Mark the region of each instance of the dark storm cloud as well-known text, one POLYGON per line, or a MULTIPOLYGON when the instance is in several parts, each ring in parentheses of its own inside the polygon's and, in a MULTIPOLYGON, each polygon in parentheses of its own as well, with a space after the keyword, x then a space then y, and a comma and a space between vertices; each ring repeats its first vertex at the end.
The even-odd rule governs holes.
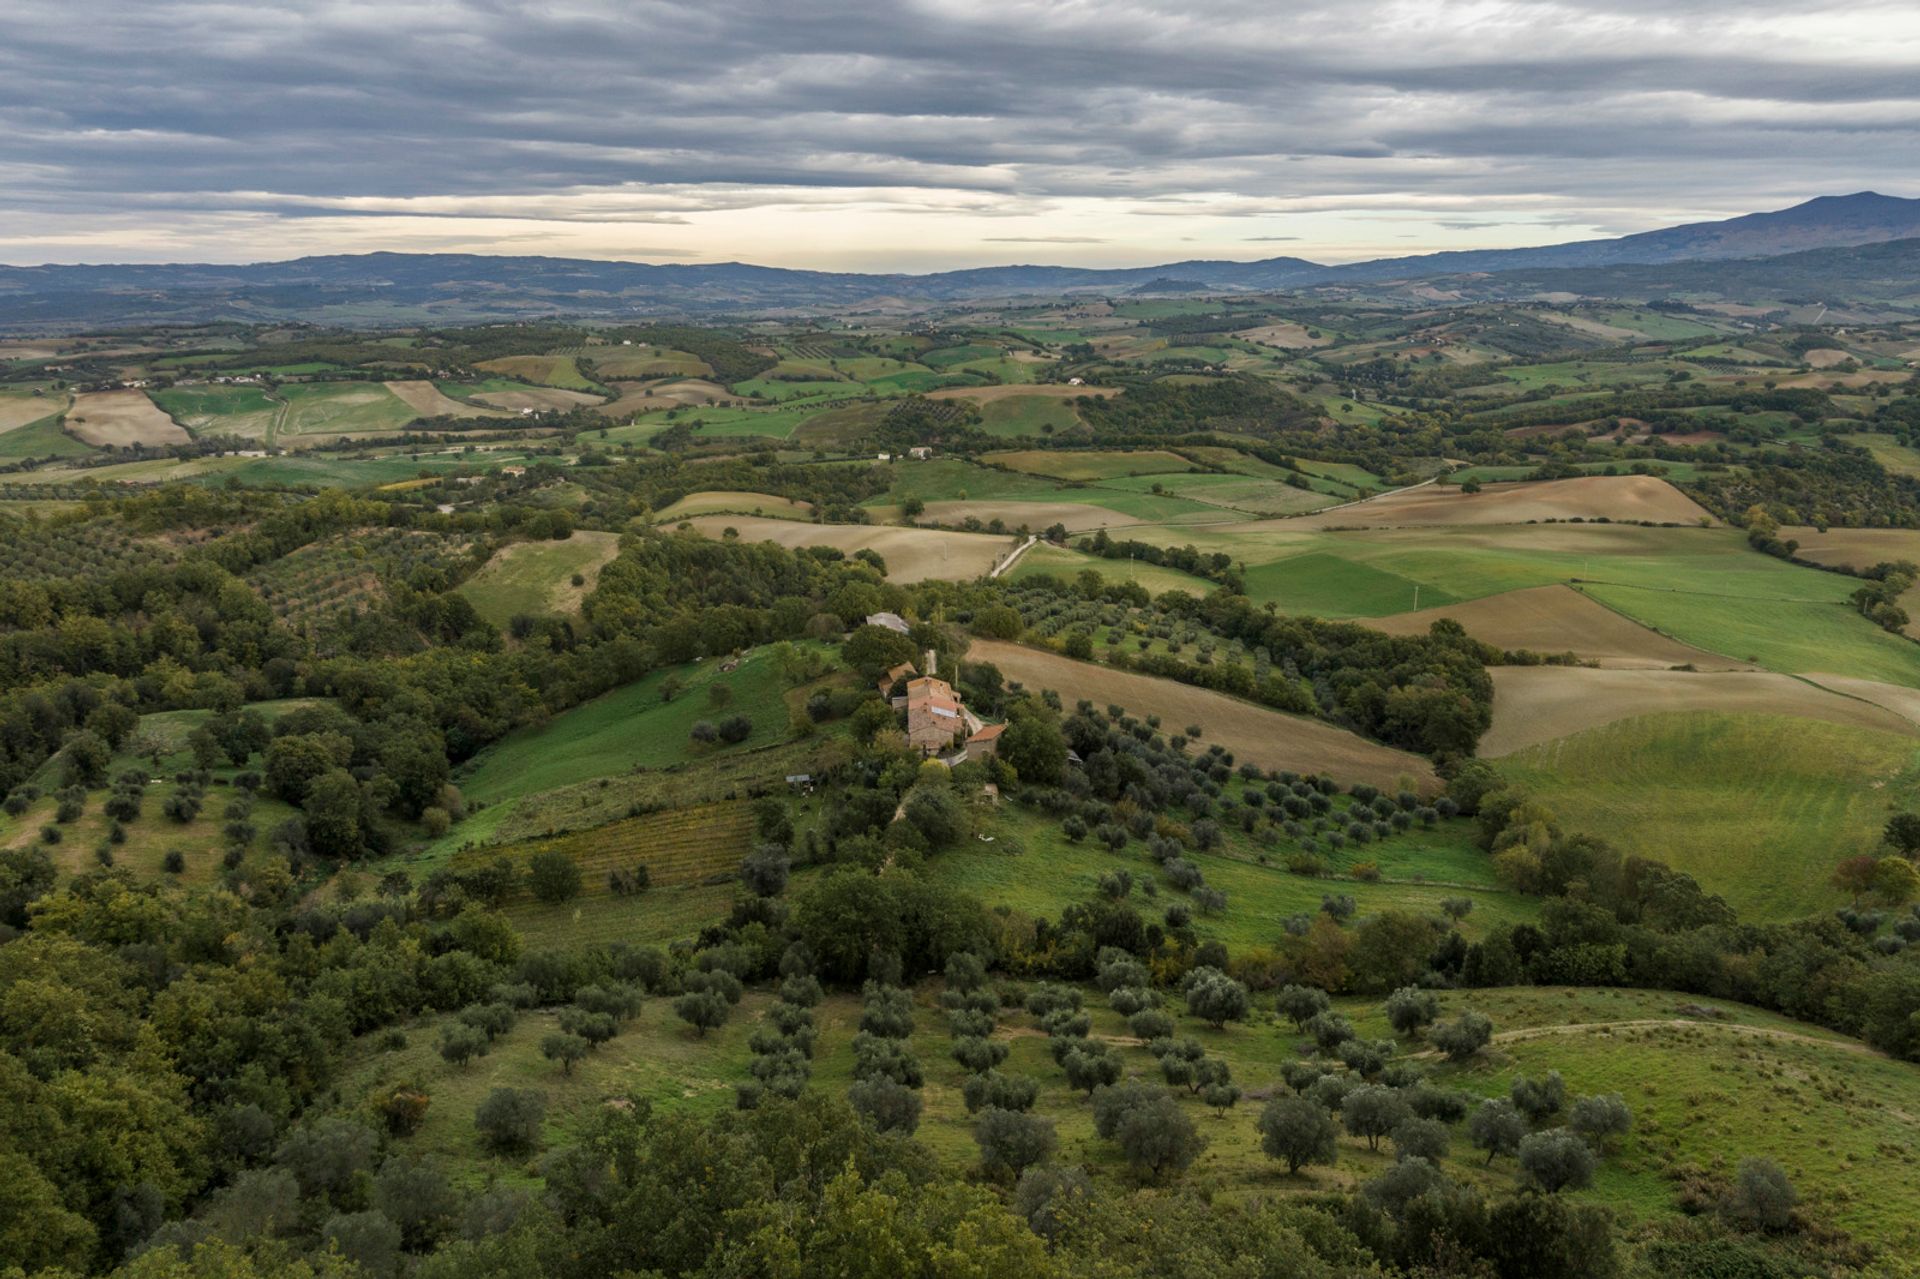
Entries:
MULTIPOLYGON (((512 0, 9 0, 0 10, 0 239, 94 218, 159 228, 197 218, 463 218, 682 225, 697 216, 818 200, 1008 216, 1076 198, 1111 198, 1138 215, 1255 217, 1389 207, 1431 210, 1466 228, 1486 206, 1637 230, 1679 208, 1736 212, 1895 180, 1920 162, 1920 23, 1909 6, 1564 0, 1542 3, 1225 2, 1202 6, 1171 0, 924 0, 920 3, 512 0)), ((992 236, 1007 242, 1101 243, 1102 236, 992 236)))

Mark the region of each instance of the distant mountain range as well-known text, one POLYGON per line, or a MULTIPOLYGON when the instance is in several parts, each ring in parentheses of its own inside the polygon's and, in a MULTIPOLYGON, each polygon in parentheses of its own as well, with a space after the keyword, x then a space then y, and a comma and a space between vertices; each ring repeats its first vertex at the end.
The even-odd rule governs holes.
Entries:
POLYGON ((1196 260, 1112 270, 1017 264, 922 275, 817 272, 728 263, 688 265, 482 255, 372 253, 234 266, 200 264, 0 267, 0 331, 158 322, 295 320, 350 325, 545 317, 791 312, 1094 292, 1124 293, 1359 289, 1438 280, 1460 295, 1516 297, 1551 291, 1623 297, 1732 287, 1745 297, 1793 295, 1893 299, 1920 295, 1920 201, 1866 192, 1811 200, 1792 208, 1620 237, 1525 249, 1446 252, 1331 266, 1289 256, 1246 262, 1196 260))

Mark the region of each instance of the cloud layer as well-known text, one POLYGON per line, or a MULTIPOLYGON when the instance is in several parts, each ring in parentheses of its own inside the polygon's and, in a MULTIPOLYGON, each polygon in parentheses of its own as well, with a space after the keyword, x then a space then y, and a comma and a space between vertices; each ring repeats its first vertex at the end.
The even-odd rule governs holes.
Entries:
POLYGON ((1731 214, 1874 186, 1906 195, 1920 166, 1920 13, 1914 6, 1668 0, 1175 2, 1171 0, 723 0, 590 3, 585 0, 10 0, 0 11, 0 260, 15 262, 268 258, 376 248, 548 253, 684 260, 734 258, 816 267, 930 269, 1032 255, 1087 265, 1282 251, 1329 260, 1390 252, 1551 242, 1731 214))

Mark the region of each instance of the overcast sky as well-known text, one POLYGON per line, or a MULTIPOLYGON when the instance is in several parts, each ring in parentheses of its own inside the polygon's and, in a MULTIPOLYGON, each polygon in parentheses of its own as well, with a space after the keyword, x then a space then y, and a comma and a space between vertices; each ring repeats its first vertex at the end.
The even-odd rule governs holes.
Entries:
POLYGON ((699 0, 0 0, 0 262, 241 261, 372 250, 465 251, 912 271, 1015 261, 1119 266, 1194 257, 1352 259, 1446 248, 1506 247, 1625 233, 1866 189, 1920 196, 1920 2, 1837 4, 1751 0, 1556 0, 1546 3, 1344 0, 699 0))

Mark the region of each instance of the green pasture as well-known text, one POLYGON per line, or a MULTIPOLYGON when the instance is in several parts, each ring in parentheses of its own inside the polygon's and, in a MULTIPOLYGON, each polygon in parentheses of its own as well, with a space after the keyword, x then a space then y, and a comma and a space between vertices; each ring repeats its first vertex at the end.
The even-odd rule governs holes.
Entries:
POLYGON ((1696 877, 1705 888, 1725 896, 1745 920, 1794 919, 1847 902, 1828 880, 1839 860, 1874 848, 1890 812, 1920 807, 1920 744, 1902 735, 1796 717, 1695 711, 1639 716, 1538 745, 1497 761, 1496 767, 1517 786, 1542 800, 1569 830, 1599 834, 1627 853, 1665 862, 1696 877))

